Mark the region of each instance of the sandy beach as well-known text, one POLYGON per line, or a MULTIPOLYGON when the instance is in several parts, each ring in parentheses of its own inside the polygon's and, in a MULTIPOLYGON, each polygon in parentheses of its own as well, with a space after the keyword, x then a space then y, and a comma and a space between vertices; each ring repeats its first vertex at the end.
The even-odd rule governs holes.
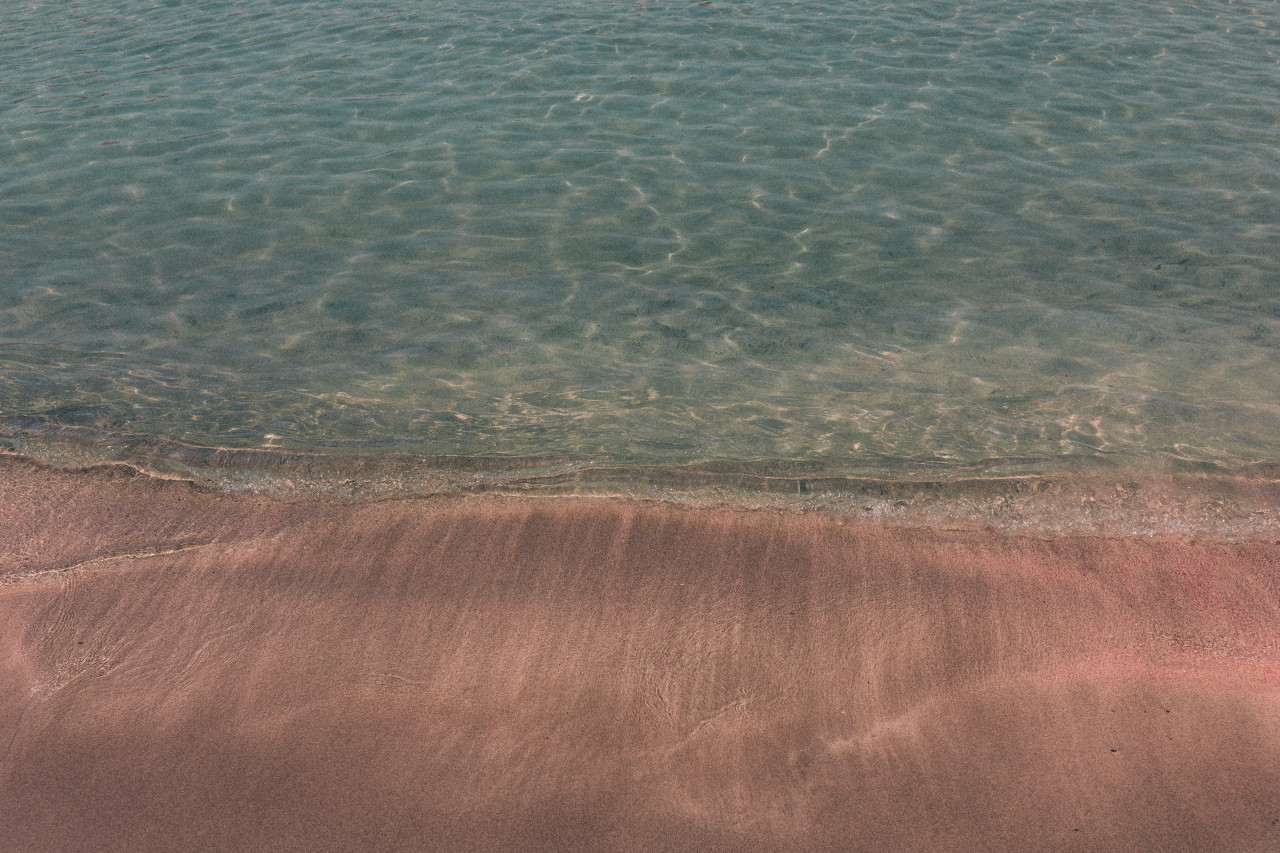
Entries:
POLYGON ((342 503, 225 496, 111 467, 66 474, 3 456, 0 471, 0 832, 5 851, 144 850, 1280 850, 1280 543, 903 528, 815 513, 701 508, 603 498, 470 496, 342 503))

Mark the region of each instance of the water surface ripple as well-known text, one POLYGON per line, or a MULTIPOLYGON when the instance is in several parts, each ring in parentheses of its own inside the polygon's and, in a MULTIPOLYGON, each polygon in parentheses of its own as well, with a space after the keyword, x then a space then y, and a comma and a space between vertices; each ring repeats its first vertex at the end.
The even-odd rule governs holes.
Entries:
POLYGON ((595 464, 976 462, 1005 457, 1229 468, 1274 460, 1280 443, 1280 8, 1275 3, 1037 2, 601 2, 354 4, 335 0, 65 3, 27 0, 0 13, 0 415, 211 446, 363 449, 457 456, 565 457, 595 464))

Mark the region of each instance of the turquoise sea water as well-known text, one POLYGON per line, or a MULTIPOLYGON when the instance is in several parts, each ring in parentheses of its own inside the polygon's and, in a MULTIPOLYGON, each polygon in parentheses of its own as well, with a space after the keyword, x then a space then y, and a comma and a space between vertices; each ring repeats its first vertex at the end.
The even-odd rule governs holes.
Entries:
POLYGON ((556 459, 564 466, 730 464, 836 471, 878 466, 1015 464, 1231 470, 1277 460, 1280 443, 1280 5, 1274 2, 701 2, 362 3, 255 0, 60 2, 25 0, 0 9, 0 430, 19 449, 67 424, 99 435, 146 434, 197 446, 556 459))

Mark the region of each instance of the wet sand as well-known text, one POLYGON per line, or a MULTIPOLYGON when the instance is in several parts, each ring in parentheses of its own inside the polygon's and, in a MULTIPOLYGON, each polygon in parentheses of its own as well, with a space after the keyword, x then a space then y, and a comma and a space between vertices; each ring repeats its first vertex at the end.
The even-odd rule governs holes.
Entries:
POLYGON ((910 529, 815 513, 699 508, 594 497, 462 497, 339 504, 225 497, 115 469, 63 474, 0 456, 0 833, 5 851, 120 850, 1280 850, 1280 544, 910 529))

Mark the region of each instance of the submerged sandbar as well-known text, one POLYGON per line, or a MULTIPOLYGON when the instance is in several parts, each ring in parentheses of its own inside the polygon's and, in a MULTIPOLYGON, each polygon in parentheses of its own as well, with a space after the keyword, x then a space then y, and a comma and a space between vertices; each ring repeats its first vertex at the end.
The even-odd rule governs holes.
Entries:
POLYGON ((1116 535, 911 527, 831 513, 693 506, 602 497, 480 495, 335 502, 223 495, 114 468, 62 473, 10 456, 0 463, 0 715, 0 832, 9 850, 648 849, 680 850, 1269 849, 1280 842, 1280 546, 1270 539, 1116 535))

